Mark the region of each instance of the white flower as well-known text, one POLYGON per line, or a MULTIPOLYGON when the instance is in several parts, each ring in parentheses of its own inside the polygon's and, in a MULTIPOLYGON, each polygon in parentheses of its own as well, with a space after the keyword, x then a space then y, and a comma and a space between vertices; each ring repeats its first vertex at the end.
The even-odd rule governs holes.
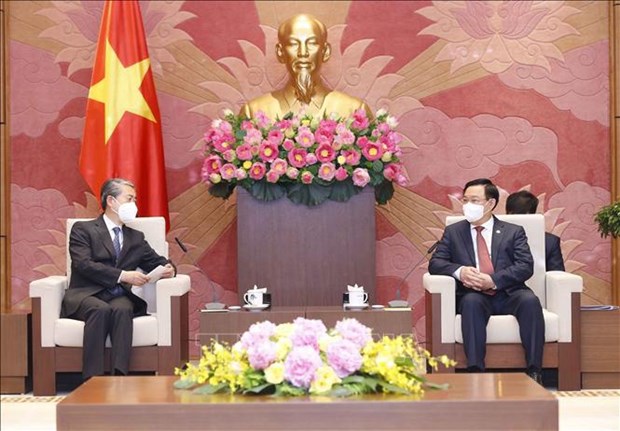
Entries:
POLYGON ((386 120, 386 125, 387 123, 389 127, 393 129, 397 127, 398 125, 399 124, 397 119, 393 116, 388 116, 386 120))
POLYGON ((376 117, 380 117, 386 115, 387 113, 388 112, 384 109, 383 108, 379 109, 376 113, 376 117))

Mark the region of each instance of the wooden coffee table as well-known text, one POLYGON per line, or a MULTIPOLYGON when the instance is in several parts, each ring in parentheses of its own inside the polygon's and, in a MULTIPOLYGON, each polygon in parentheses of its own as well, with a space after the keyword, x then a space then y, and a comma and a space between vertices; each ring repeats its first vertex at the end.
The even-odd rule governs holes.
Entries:
POLYGON ((334 430, 489 429, 558 430, 558 401, 552 394, 523 374, 503 374, 437 374, 428 376, 429 381, 450 384, 450 389, 443 391, 427 391, 423 397, 386 395, 372 395, 346 398, 306 397, 279 398, 267 396, 213 395, 195 395, 191 391, 175 390, 172 385, 176 378, 167 376, 94 377, 65 398, 57 407, 57 427, 58 431, 69 430, 283 430, 334 430))

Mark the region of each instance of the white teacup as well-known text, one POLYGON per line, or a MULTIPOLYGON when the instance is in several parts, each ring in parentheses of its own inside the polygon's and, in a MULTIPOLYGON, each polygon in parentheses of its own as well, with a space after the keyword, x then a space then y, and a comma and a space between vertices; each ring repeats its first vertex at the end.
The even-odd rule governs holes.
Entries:
POLYGON ((254 290, 250 290, 245 293, 243 297, 245 302, 249 305, 258 306, 263 305, 263 294, 262 292, 258 292, 254 290))
POLYGON ((350 292, 348 293, 349 299, 349 304, 352 305, 356 306, 363 305, 368 301, 368 294, 365 292, 350 292))

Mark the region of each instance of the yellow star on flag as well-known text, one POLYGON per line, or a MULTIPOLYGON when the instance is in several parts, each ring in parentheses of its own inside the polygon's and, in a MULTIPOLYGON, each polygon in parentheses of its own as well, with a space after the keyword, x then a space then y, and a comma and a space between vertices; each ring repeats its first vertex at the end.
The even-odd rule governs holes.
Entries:
POLYGON ((148 103, 140 90, 143 79, 150 67, 150 62, 148 58, 127 67, 123 65, 108 40, 106 40, 105 63, 105 77, 90 88, 88 98, 105 104, 105 143, 107 144, 111 136, 125 113, 129 112, 143 117, 155 123, 155 118, 148 103))

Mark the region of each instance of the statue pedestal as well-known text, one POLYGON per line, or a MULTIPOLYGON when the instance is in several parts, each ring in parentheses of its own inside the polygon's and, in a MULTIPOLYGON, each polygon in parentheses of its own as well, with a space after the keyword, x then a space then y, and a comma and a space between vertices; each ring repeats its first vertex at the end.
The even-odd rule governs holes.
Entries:
POLYGON ((237 187, 238 287, 240 302, 243 303, 243 293, 254 286, 267 287, 272 296, 272 305, 278 306, 287 305, 303 306, 308 305, 338 305, 342 303, 342 295, 348 283, 362 285, 368 294, 370 303, 374 303, 376 278, 375 247, 376 240, 374 191, 370 186, 346 202, 327 201, 316 207, 294 204, 285 197, 273 202, 262 202, 252 197, 246 190, 237 187))

